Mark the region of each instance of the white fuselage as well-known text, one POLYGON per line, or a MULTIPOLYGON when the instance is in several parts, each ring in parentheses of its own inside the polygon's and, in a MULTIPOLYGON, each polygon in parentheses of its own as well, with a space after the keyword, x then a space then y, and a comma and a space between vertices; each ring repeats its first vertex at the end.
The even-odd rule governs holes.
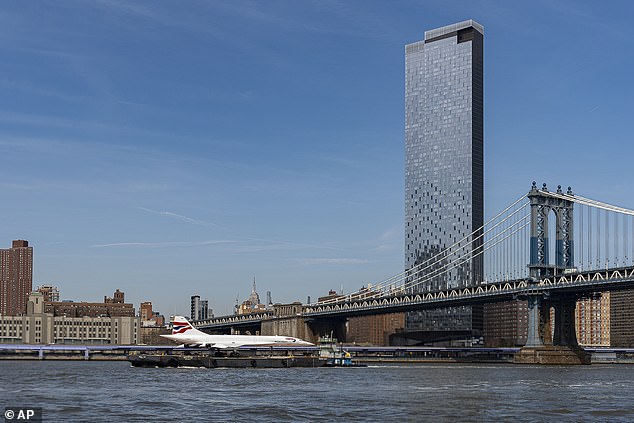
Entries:
POLYGON ((221 348, 236 348, 245 345, 251 346, 264 345, 284 345, 311 346, 312 344, 297 338, 281 336, 262 336, 240 335, 220 335, 198 334, 194 333, 190 334, 185 334, 162 335, 161 336, 179 343, 187 345, 194 345, 221 348))

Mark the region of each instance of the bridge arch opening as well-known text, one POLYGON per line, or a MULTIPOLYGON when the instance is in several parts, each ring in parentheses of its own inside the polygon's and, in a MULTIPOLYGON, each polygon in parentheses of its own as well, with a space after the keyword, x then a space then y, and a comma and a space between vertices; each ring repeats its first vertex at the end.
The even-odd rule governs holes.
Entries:
POLYGON ((557 226, 558 222, 557 213, 555 209, 550 209, 548 212, 548 224, 546 234, 547 244, 547 248, 546 263, 548 266, 552 266, 554 274, 557 274, 556 262, 557 246, 557 226))

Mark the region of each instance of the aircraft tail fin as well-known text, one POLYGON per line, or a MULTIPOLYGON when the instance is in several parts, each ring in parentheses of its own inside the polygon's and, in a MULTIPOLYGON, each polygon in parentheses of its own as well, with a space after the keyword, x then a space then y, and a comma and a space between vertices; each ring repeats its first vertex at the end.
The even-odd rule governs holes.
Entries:
POLYGON ((183 334, 187 333, 188 334, 205 334, 197 329, 193 327, 189 321, 183 316, 174 316, 172 331, 172 335, 183 334))

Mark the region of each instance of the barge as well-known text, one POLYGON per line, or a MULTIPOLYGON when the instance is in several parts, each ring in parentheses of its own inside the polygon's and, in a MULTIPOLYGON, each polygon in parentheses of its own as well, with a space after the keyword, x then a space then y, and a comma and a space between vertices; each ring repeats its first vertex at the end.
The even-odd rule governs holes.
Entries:
POLYGON ((215 356, 211 354, 134 354, 128 356, 128 360, 133 367, 148 367, 157 368, 174 367, 229 368, 280 368, 303 367, 322 367, 326 362, 324 359, 314 356, 215 356))

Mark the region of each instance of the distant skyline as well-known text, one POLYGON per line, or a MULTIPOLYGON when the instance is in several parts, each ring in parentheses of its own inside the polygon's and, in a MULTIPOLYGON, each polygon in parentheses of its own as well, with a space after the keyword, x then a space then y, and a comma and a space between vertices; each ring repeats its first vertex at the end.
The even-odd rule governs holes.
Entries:
POLYGON ((260 294, 271 290, 273 302, 287 302, 325 295, 329 289, 351 291, 401 272, 404 267, 404 47, 431 29, 472 18, 485 26, 484 67, 485 220, 531 188, 531 181, 568 187, 588 197, 634 209, 632 112, 634 53, 629 34, 634 7, 630 2, 540 1, 521 3, 498 1, 417 2, 345 1, 195 1, 183 2, 64 1, 4 3, 0 9, 0 156, 0 248, 9 248, 13 239, 26 239, 33 248, 33 287, 48 283, 59 287, 62 299, 96 301, 120 288, 130 303, 151 302, 160 313, 189 315, 191 294, 207 298, 216 315, 231 313, 237 296, 240 302, 248 297, 255 273, 260 294))

